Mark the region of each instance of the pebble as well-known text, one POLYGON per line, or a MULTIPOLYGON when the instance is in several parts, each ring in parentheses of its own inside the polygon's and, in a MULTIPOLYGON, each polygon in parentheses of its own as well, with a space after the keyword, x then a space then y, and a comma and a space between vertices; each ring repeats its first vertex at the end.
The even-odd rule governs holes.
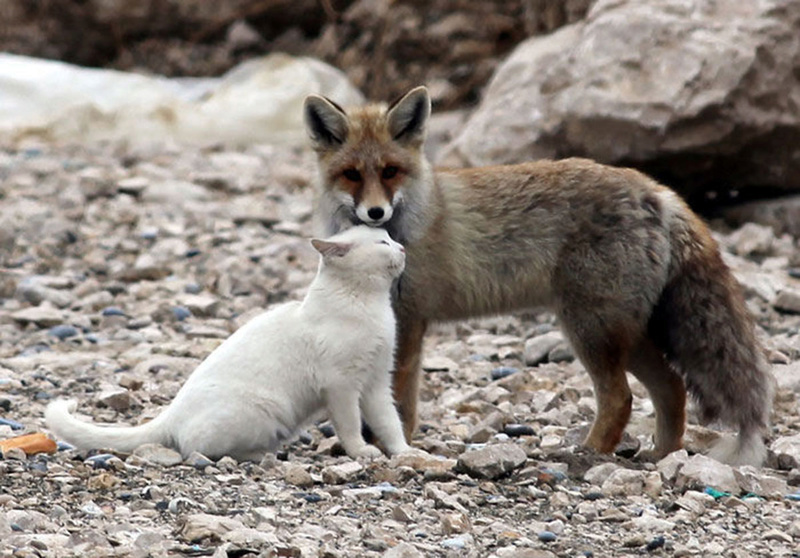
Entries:
POLYGON ((48 330, 48 334, 59 339, 60 340, 64 340, 79 335, 78 329, 72 326, 68 325, 58 325, 53 327, 48 330))
POLYGON ((323 468, 321 472, 323 482, 327 484, 332 484, 336 485, 350 482, 356 478, 363 470, 363 466, 358 461, 349 461, 335 465, 331 465, 323 468))
POLYGON ((529 339, 525 342, 524 349, 524 361, 527 366, 535 366, 545 361, 550 351, 564 341, 563 334, 559 331, 551 331, 529 339))
POLYGON ((104 308, 101 312, 101 316, 116 316, 127 317, 126 313, 122 309, 118 307, 112 306, 104 308))
POLYGON ((175 306, 170 309, 175 319, 180 322, 185 320, 192 316, 192 312, 187 308, 183 306, 175 306))
POLYGON ((543 542, 553 542, 557 540, 557 535, 550 531, 544 531, 537 533, 538 539, 543 542))
POLYGON ((492 380, 499 380, 507 377, 511 375, 519 372, 519 368, 509 367, 499 367, 491 370, 490 376, 492 380))
POLYGON ((500 477, 521 466, 526 462, 527 457, 524 451, 516 444, 505 443, 490 445, 484 448, 465 452, 459 457, 456 467, 457 470, 464 472, 475 478, 481 478, 494 479, 500 477))
POLYGON ((531 436, 535 435, 535 431, 531 426, 523 424, 515 424, 506 424, 503 429, 503 433, 510 437, 531 436))
POLYGON ((692 488, 703 488, 710 486, 718 490, 738 494, 740 489, 732 468, 704 455, 697 454, 689 458, 677 473, 676 485, 679 489, 692 488))
POLYGON ((143 444, 134 450, 133 455, 140 458, 157 465, 168 467, 180 464, 184 461, 179 453, 173 450, 158 444, 143 444))

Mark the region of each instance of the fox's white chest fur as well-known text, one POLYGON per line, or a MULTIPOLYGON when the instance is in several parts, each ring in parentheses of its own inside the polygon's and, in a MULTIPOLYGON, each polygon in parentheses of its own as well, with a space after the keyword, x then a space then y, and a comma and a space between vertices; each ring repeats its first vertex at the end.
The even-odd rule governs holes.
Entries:
POLYGON ((404 255, 401 246, 390 240, 386 231, 359 227, 326 241, 314 241, 323 258, 318 273, 304 301, 287 303, 252 319, 210 354, 192 374, 172 402, 155 420, 137 427, 105 428, 80 421, 69 415, 69 402, 55 402, 47 409, 47 425, 68 441, 82 448, 111 448, 127 452, 144 443, 154 442, 177 448, 184 456, 196 451, 213 458, 228 455, 241 459, 260 459, 265 452, 274 450, 304 424, 327 410, 346 452, 353 457, 380 454, 376 447, 366 445, 361 435, 361 414, 391 454, 407 450, 389 387, 395 341, 395 319, 391 308, 390 285, 403 269, 404 255))

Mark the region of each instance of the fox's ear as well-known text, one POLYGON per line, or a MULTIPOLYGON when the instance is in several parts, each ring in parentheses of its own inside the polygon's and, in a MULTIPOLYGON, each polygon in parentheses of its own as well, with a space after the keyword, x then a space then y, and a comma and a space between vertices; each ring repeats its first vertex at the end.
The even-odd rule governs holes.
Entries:
POLYGON ((348 131, 348 121, 344 110, 338 105, 329 99, 315 95, 308 95, 304 102, 304 119, 307 130, 316 147, 329 148, 339 146, 345 141, 348 131))
POLYGON ((412 90, 390 105, 387 116, 389 132, 394 140, 403 143, 420 143, 424 140, 427 121, 431 112, 431 101, 427 90, 423 85, 412 90))
POLYGON ((319 239, 312 239, 311 242, 312 246, 324 257, 343 257, 352 249, 353 245, 349 243, 340 243, 319 239))

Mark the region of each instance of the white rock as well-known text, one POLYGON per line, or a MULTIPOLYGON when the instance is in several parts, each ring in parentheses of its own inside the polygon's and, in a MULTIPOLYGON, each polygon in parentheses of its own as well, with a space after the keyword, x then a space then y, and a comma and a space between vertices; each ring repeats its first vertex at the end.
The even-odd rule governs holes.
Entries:
POLYGON ((708 487, 738 495, 740 488, 732 468, 711 458, 698 454, 689 458, 677 473, 676 488, 683 489, 699 488, 701 490, 708 487))

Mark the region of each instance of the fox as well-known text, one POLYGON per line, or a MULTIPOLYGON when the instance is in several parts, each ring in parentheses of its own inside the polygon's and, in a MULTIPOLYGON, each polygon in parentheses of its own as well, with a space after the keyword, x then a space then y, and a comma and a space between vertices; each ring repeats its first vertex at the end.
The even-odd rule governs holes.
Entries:
POLYGON ((687 393, 695 402, 699 417, 704 423, 718 421, 737 429, 734 437, 721 437, 708 454, 727 464, 763 465, 775 382, 742 291, 707 226, 674 191, 634 169, 609 166, 580 157, 463 169, 434 168, 423 151, 432 104, 425 86, 412 89, 391 104, 373 103, 346 109, 318 94, 305 97, 303 119, 317 161, 314 216, 327 235, 361 224, 383 228, 406 248, 406 266, 393 295, 398 328, 393 387, 406 438, 410 440, 416 428, 423 342, 428 325, 538 308, 550 309, 592 382, 596 403, 595 417, 582 444, 600 453, 611 453, 620 442, 631 415, 632 396, 626 373, 631 372, 645 387, 656 411, 653 448, 640 451, 640 458, 657 460, 682 447, 686 424, 687 393))

